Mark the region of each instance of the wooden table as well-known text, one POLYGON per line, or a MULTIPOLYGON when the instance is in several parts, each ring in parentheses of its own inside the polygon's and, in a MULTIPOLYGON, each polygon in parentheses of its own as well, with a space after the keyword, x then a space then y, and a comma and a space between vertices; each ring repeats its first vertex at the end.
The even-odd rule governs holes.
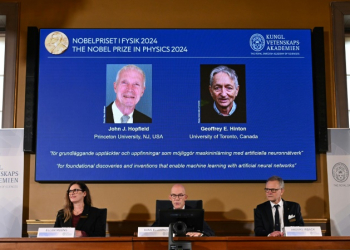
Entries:
MULTIPOLYGON (((48 239, 44 238, 0 238, 0 250, 77 250, 81 249, 88 250, 163 250, 168 250, 168 238, 133 237, 128 237, 84 238, 52 238, 48 239)), ((350 249, 350 237, 333 237, 329 236, 319 237, 284 237, 280 238, 260 237, 254 237, 245 236, 241 237, 212 237, 190 238, 186 237, 174 238, 176 240, 192 242, 192 250, 226 250, 253 249, 265 250, 284 249, 282 250, 295 249, 350 249)))
POLYGON ((0 249, 3 250, 74 250, 113 250, 133 250, 132 242, 133 244, 132 237, 110 237, 102 238, 98 237, 94 238, 91 237, 87 238, 24 238, 0 238, 0 249))

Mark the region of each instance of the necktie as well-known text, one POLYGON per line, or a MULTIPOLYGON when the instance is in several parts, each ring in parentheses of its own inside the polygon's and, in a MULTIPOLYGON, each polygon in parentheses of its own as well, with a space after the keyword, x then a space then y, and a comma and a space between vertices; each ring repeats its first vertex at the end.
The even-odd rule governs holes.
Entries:
POLYGON ((121 118, 121 123, 127 123, 127 121, 128 121, 130 117, 127 115, 123 115, 121 118))
POLYGON ((275 214, 275 231, 281 231, 280 224, 279 210, 278 209, 279 205, 274 205, 275 209, 276 209, 275 214))

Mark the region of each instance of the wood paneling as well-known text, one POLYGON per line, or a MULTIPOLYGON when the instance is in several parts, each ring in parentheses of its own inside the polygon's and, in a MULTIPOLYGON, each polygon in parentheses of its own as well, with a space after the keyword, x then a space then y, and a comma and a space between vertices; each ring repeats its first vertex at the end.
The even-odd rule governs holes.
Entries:
MULTIPOLYGON (((283 237, 279 238, 265 237, 207 237, 195 238, 183 237, 181 238, 173 238, 177 241, 183 241, 192 242, 192 250, 237 250, 241 249, 250 250, 278 250, 282 249, 286 250, 291 249, 350 249, 350 237, 283 237)), ((0 239, 0 249, 5 250, 75 250, 79 249, 90 250, 116 250, 168 250, 168 238, 149 238, 127 237, 108 237, 106 238, 93 238, 53 239, 24 238, 14 239, 0 239)))

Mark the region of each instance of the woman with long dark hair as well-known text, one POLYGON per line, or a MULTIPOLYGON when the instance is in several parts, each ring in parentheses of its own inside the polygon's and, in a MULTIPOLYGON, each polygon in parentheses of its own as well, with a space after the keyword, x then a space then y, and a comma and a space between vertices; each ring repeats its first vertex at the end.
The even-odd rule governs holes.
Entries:
POLYGON ((98 236, 105 237, 106 227, 106 210, 102 210, 94 207, 92 207, 92 202, 89 189, 84 182, 77 181, 70 183, 67 192, 65 196, 65 204, 63 209, 59 210, 57 216, 56 221, 54 227, 75 227, 75 237, 79 237, 98 236))

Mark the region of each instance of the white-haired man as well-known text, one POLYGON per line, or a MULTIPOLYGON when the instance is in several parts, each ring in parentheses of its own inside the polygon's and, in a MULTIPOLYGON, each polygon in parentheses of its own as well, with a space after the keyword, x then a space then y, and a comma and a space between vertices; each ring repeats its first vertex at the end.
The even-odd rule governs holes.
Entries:
POLYGON ((117 74, 116 80, 114 83, 114 90, 116 94, 116 100, 106 107, 106 123, 151 123, 153 119, 135 109, 136 105, 139 101, 143 95, 145 90, 145 76, 144 72, 140 68, 135 65, 125 65, 117 74))

